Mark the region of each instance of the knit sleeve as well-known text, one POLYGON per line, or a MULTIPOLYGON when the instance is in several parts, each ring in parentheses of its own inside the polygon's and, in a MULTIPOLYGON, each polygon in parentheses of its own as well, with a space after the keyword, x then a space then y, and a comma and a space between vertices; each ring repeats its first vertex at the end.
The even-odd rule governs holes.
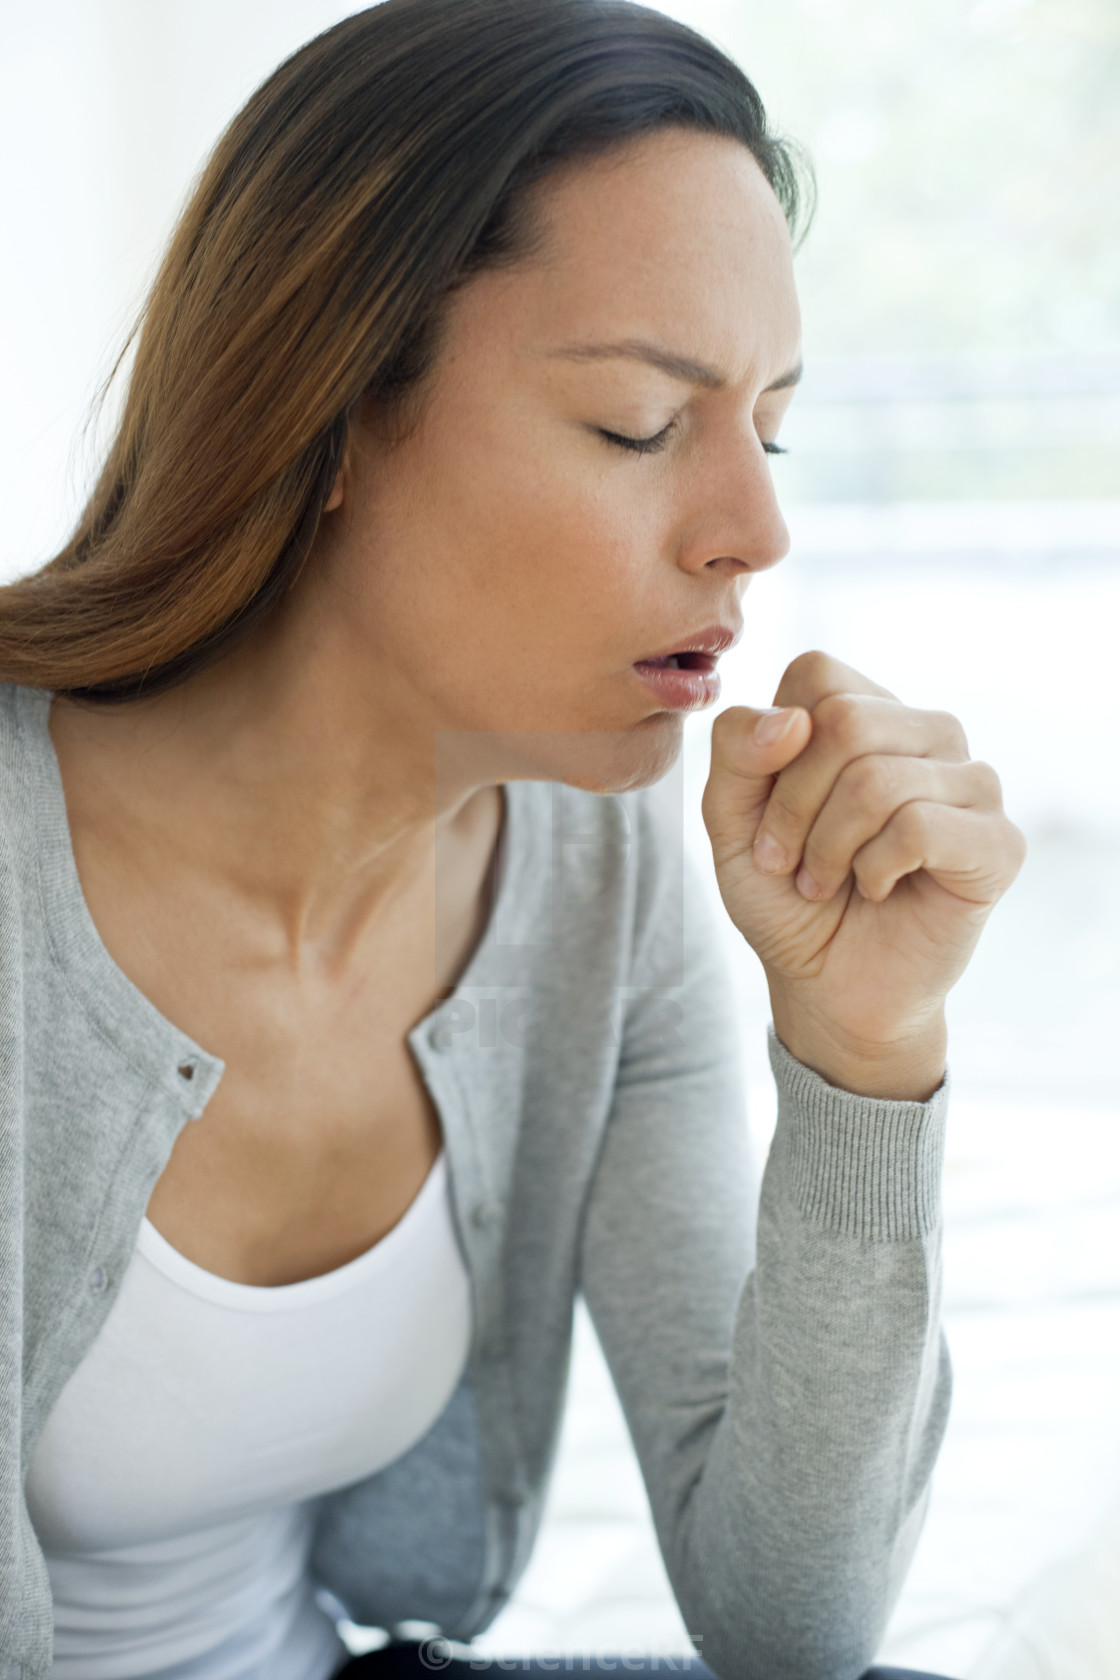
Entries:
MULTIPOLYGON (((944 1086, 926 1103, 866 1099, 833 1088, 770 1038, 780 1114, 760 1190, 754 1181, 746 1125, 740 1029, 718 915, 686 857, 684 908, 680 910, 679 862, 642 899, 648 934, 635 930, 645 983, 628 1004, 612 1108, 592 1183, 581 1242, 580 1280, 636 1449, 668 1577, 687 1628, 704 1662, 725 1680, 855 1680, 873 1660, 917 1538, 948 1409, 950 1369, 939 1325, 941 1164, 946 1102, 944 1086), (652 949, 666 951, 668 985, 650 985, 652 949), (672 938, 673 915, 683 915, 682 941, 672 938)), ((649 830, 643 867, 656 879, 657 834, 649 830)))

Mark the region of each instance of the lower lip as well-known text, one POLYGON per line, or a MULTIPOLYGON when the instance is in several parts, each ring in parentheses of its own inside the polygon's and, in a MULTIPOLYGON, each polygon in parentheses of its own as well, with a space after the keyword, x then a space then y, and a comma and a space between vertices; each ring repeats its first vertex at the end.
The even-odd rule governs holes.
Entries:
POLYGON ((721 681, 717 670, 683 669, 637 662, 632 668, 659 697, 665 705, 675 710, 690 711, 705 707, 718 700, 721 690, 721 681))

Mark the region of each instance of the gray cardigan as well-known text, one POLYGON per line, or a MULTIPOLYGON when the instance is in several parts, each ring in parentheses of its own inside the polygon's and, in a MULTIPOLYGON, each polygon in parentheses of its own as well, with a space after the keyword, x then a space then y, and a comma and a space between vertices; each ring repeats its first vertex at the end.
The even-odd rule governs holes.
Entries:
MULTIPOLYGON (((770 1038, 780 1115, 759 1195, 748 1151, 738 1024, 714 907, 681 843, 680 811, 655 788, 605 797, 542 781, 508 783, 494 902, 486 932, 456 989, 407 1035, 443 1124, 455 1224, 471 1279, 474 1324, 468 1366, 445 1411, 420 1442, 383 1471, 320 1500, 312 1565, 317 1579, 356 1623, 386 1628, 417 1618, 464 1642, 490 1625, 525 1569, 539 1524, 565 1397, 574 1296, 585 1296, 633 1438, 671 1588, 702 1657, 722 1680, 852 1680, 872 1659, 918 1534, 948 1405, 949 1367, 938 1325, 940 1176, 946 1089, 924 1104, 861 1099, 827 1085, 770 1038)), ((44 692, 0 685, 0 1680, 42 1680, 51 1666, 52 1608, 48 1579, 23 1496, 23 1479, 43 1421, 111 1309, 153 1187, 179 1131, 202 1113, 224 1066, 165 1019, 113 962, 93 926, 77 878, 44 692)))

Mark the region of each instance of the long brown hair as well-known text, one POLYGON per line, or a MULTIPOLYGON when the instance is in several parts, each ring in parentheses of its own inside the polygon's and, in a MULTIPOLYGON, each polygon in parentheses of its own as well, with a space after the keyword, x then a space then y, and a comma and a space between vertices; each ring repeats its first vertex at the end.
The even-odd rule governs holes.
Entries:
POLYGON ((530 189, 558 165, 668 124, 681 124, 735 138, 751 149, 795 229, 804 219, 811 179, 794 150, 771 134, 757 93, 742 72, 710 42, 659 13, 623 0, 385 0, 325 31, 284 62, 250 99, 221 138, 179 223, 133 336, 136 352, 117 436, 71 541, 39 570, 0 589, 0 679, 93 700, 119 700, 167 688, 216 660, 267 613, 303 566, 341 462, 349 428, 363 400, 393 404, 420 387, 437 351, 442 302, 475 271, 520 255, 530 235, 530 189))

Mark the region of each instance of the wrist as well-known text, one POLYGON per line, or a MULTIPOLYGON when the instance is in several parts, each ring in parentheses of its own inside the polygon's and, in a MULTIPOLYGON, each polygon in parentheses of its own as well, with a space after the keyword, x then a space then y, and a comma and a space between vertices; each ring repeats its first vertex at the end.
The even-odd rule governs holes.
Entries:
POLYGON ((771 985, 771 1002, 775 1032, 788 1053, 831 1084, 854 1095, 886 1100, 927 1102, 942 1083, 946 1072, 947 1030, 943 1008, 885 1038, 862 1037, 826 1020, 817 1019, 771 985))

